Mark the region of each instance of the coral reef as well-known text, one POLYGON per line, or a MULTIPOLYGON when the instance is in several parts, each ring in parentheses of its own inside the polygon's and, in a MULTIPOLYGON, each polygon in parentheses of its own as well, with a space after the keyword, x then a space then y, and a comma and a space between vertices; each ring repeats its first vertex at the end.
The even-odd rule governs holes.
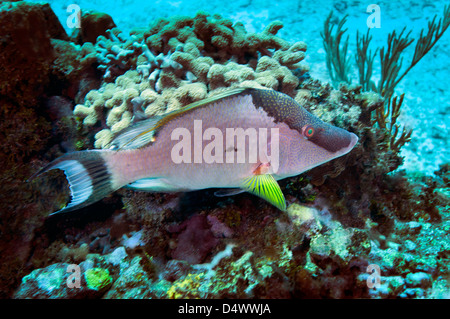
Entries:
MULTIPOLYGON (((0 22, 2 26, 1 33, 2 38, 0 54, 0 64, 2 67, 2 72, 0 72, 0 94, 3 96, 9 96, 17 103, 21 105, 31 98, 41 95, 49 81, 49 77, 50 67, 54 57, 53 49, 51 43, 51 38, 63 39, 68 37, 48 4, 40 5, 31 5, 27 3, 19 2, 16 3, 4 2, 0 4, 0 9, 3 13, 0 17, 0 22), (20 81, 25 75, 28 81, 20 81), (31 36, 22 36, 26 34, 31 36)), ((38 102, 35 100, 30 102, 38 102)))
POLYGON ((22 299, 70 299, 97 298, 102 295, 111 284, 112 280, 107 270, 100 268, 89 268, 83 271, 83 275, 81 275, 81 271, 72 265, 64 263, 57 263, 44 268, 35 270, 23 278, 21 288, 15 293, 15 298, 22 299))
POLYGON ((17 298, 448 298, 450 269, 448 164, 441 167, 435 177, 417 176, 413 179, 396 170, 403 160, 398 152, 403 143, 396 143, 395 129, 374 124, 384 103, 383 97, 360 86, 341 85, 338 89, 310 78, 304 63, 306 46, 303 42, 289 43, 276 35, 283 24, 278 21, 271 23, 260 33, 247 32, 242 23, 200 12, 194 18, 181 16, 155 20, 148 28, 136 29, 128 35, 115 28, 111 18, 97 13, 84 13, 86 22, 78 34, 69 39, 55 21, 47 5, 0 3, 3 9, 0 20, 11 35, 31 29, 43 43, 34 43, 30 38, 16 39, 0 53, 0 60, 12 79, 0 78, 2 100, 0 132, 6 141, 7 152, 2 153, 1 185, 1 253, 4 259, 0 270, 1 296, 17 298), (228 197, 214 197, 214 190, 182 194, 148 194, 122 189, 97 204, 73 214, 46 218, 46 214, 65 202, 68 196, 65 180, 41 176, 39 182, 22 183, 38 168, 64 151, 88 148, 107 148, 115 134, 140 119, 166 113, 220 92, 226 88, 238 86, 266 87, 289 94, 310 111, 326 121, 358 134, 359 144, 348 155, 298 176, 279 182, 288 203, 287 212, 281 212, 255 197, 244 194, 228 197), (42 57, 20 53, 22 44, 28 51, 42 53, 42 57), (35 15, 36 25, 21 18, 35 15), (369 265, 378 265, 379 273, 369 272, 369 265), (24 59, 16 63, 14 55, 24 59))
POLYGON ((130 69, 132 65, 136 63, 137 56, 142 52, 139 50, 140 46, 135 44, 137 44, 135 36, 129 37, 116 28, 105 30, 106 36, 100 35, 95 43, 97 54, 97 59, 99 63, 98 70, 104 71, 104 80, 109 80, 113 79, 119 75, 123 74, 126 70, 130 69))
POLYGON ((30 3, 22 1, 12 2, 1 1, 0 6, 1 40, 0 65, 0 134, 4 143, 3 151, 0 156, 2 163, 0 170, 0 198, 1 204, 0 217, 2 221, 0 228, 1 238, 0 250, 3 257, 0 275, 1 297, 8 297, 24 274, 26 262, 32 249, 33 236, 35 230, 42 226, 44 215, 40 214, 49 202, 39 199, 41 195, 48 196, 55 205, 68 199, 65 195, 57 194, 56 190, 65 186, 64 182, 46 183, 45 178, 41 180, 42 185, 26 182, 43 162, 46 156, 51 156, 59 151, 72 149, 76 133, 74 129, 76 125, 72 111, 77 94, 83 97, 89 91, 101 80, 95 77, 95 57, 92 46, 85 45, 81 46, 72 43, 48 4, 30 3))
POLYGON ((294 97, 299 82, 298 75, 307 71, 307 66, 299 64, 305 57, 306 44, 298 42, 291 45, 275 35, 282 26, 280 22, 271 23, 261 34, 247 33, 241 23, 234 23, 227 19, 202 13, 198 13, 194 18, 184 17, 157 20, 146 30, 133 31, 129 37, 116 28, 107 31, 108 37, 100 36, 95 44, 100 69, 105 70, 104 83, 100 89, 89 92, 86 96, 85 102, 76 106, 74 114, 83 120, 83 125, 92 132, 92 128, 100 123, 102 128, 95 137, 95 148, 107 148, 116 133, 127 127, 136 119, 162 114, 178 109, 188 104, 218 93, 225 88, 241 86, 265 87, 275 89, 294 97))
POLYGON ((111 285, 112 281, 112 279, 107 269, 99 268, 90 268, 86 270, 84 274, 87 288, 90 289, 98 291, 105 291, 111 285))
MULTIPOLYGON (((373 54, 369 49, 372 37, 368 28, 366 35, 360 36, 358 31, 356 36, 357 50, 355 58, 359 74, 359 82, 363 90, 378 92, 385 100, 381 107, 376 107, 376 125, 389 131, 390 139, 388 144, 393 152, 399 152, 401 147, 411 140, 412 130, 404 128, 398 138, 400 126, 397 122, 405 93, 395 97, 395 88, 408 73, 433 47, 443 35, 450 25, 450 5, 444 5, 442 17, 437 21, 437 14, 428 24, 427 28, 422 30, 415 46, 414 54, 408 67, 402 69, 404 51, 416 40, 410 37, 411 31, 405 34, 406 26, 398 35, 395 30, 388 34, 387 47, 377 48, 373 54), (380 54, 380 78, 377 84, 372 79, 373 63, 378 50, 380 54)), ((334 13, 331 11, 324 23, 324 29, 321 33, 326 54, 327 69, 334 86, 336 87, 342 82, 349 85, 352 81, 350 74, 351 68, 347 55, 349 36, 341 43, 342 38, 348 29, 342 29, 347 19, 347 15, 338 21, 336 33, 333 34, 334 25, 329 24, 334 13)))
POLYGON ((79 44, 88 42, 92 43, 96 43, 98 37, 107 35, 107 31, 116 27, 112 17, 105 13, 93 10, 85 11, 83 10, 81 15, 80 28, 76 29, 74 33, 71 37, 75 39, 79 44))
POLYGON ((174 259, 186 261, 191 264, 199 264, 203 261, 210 251, 212 251, 218 243, 218 241, 214 236, 208 224, 205 216, 199 215, 194 215, 188 220, 180 225, 171 228, 169 231, 173 233, 180 233, 177 238, 178 242, 176 247, 172 253, 172 258, 174 259))
MULTIPOLYGON (((194 263, 172 259, 166 261, 160 254, 162 248, 147 244, 144 249, 130 249, 119 246, 108 254, 88 254, 79 263, 80 267, 90 267, 92 272, 102 269, 107 270, 112 282, 103 298, 310 298, 341 298, 360 297, 384 298, 388 297, 407 298, 416 298, 429 296, 444 297, 447 287, 446 279, 449 269, 443 252, 448 251, 448 242, 440 239, 448 233, 448 222, 436 233, 437 229, 432 223, 404 222, 397 221, 389 239, 368 228, 345 227, 332 216, 332 212, 325 206, 314 208, 294 201, 289 207, 287 215, 277 214, 266 208, 259 213, 246 209, 245 199, 241 202, 212 210, 208 215, 224 223, 232 210, 238 211, 242 218, 238 225, 231 226, 235 233, 228 238, 220 237, 221 244, 213 249, 214 253, 203 264, 197 264, 198 259, 191 259, 194 263), (381 266, 379 286, 370 289, 367 283, 371 274, 366 267, 373 264, 381 266)), ((45 293, 36 287, 33 280, 24 280, 16 296, 38 297, 45 293), (34 288, 34 294, 22 295, 22 291, 29 291, 34 288)), ((195 215, 180 225, 202 223, 205 230, 205 215, 195 215)), ((185 246, 180 233, 178 243, 171 242, 173 251, 185 246)), ((156 222, 150 220, 144 226, 144 236, 152 232, 151 224, 156 222)), ((197 252, 186 250, 185 255, 195 258, 197 252)), ((162 199, 161 204, 169 203, 173 199, 162 199)), ((56 290, 54 296, 67 298, 56 290)), ((175 230, 170 226, 166 235, 175 230)), ((35 271, 43 274, 44 269, 35 271)))

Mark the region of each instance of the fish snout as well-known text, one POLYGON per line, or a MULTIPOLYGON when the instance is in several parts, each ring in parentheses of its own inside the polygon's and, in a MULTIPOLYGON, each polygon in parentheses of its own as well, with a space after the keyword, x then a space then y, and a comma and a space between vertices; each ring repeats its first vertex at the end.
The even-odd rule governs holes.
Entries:
POLYGON ((353 133, 349 132, 350 136, 350 143, 348 147, 347 148, 347 152, 348 152, 354 148, 354 147, 357 143, 359 139, 357 135, 353 133))
POLYGON ((337 137, 336 135, 335 138, 334 142, 336 143, 336 148, 338 144, 339 145, 339 149, 335 152, 341 155, 343 155, 349 153, 354 147, 357 143, 359 139, 357 135, 351 132, 349 132, 343 129, 339 129, 341 134, 340 133, 337 137))
POLYGON ((315 132, 312 137, 308 138, 309 141, 313 143, 327 151, 334 154, 338 154, 342 155, 349 152, 356 144, 358 141, 358 137, 353 133, 347 131, 347 130, 330 125, 330 124, 325 123, 321 126, 317 126, 318 129, 315 132))

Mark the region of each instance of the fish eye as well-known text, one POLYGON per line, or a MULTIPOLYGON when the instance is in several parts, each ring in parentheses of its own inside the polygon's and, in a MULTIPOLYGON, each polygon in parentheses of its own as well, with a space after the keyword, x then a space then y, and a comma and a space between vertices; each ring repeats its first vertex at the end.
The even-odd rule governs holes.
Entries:
POLYGON ((304 137, 308 139, 313 137, 315 132, 315 130, 313 126, 311 125, 305 125, 302 129, 302 133, 304 136, 304 137))

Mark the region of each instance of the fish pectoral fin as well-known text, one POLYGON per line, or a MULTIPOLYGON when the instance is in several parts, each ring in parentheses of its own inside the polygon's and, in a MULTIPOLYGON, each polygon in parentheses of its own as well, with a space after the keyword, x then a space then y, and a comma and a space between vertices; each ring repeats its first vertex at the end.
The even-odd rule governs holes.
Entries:
POLYGON ((163 178, 155 177, 151 177, 149 178, 143 178, 135 181, 125 186, 126 188, 140 191, 155 192, 167 192, 174 191, 175 187, 166 182, 163 178))
POLYGON ((282 211, 286 211, 286 203, 285 198, 283 194, 279 185, 273 176, 269 174, 265 174, 263 175, 254 175, 245 179, 241 186, 242 189, 259 197, 267 201, 282 211))
POLYGON ((217 197, 222 197, 231 196, 235 195, 240 194, 246 191, 246 190, 238 188, 236 189, 232 188, 234 189, 227 189, 219 190, 213 193, 217 197))

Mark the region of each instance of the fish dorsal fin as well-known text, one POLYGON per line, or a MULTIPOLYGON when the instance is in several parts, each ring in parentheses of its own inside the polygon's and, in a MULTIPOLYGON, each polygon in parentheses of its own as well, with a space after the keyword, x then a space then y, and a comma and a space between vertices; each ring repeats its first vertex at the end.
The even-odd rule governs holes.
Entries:
POLYGON ((154 140, 155 130, 157 123, 161 120, 162 116, 156 116, 149 119, 138 122, 120 132, 119 134, 111 143, 110 149, 117 150, 135 149, 140 148, 148 144, 154 140))
POLYGON ((173 111, 161 116, 154 117, 137 123, 126 129, 111 142, 111 149, 118 150, 139 148, 147 145, 154 140, 155 132, 162 126, 171 120, 183 114, 196 108, 201 107, 225 98, 239 94, 246 90, 246 87, 241 87, 229 90, 228 90, 208 98, 194 102, 178 110, 173 111))
POLYGON ((269 174, 264 174, 262 175, 254 175, 247 178, 242 182, 241 188, 248 192, 253 194, 267 201, 282 211, 286 211, 286 204, 284 196, 277 182, 273 176, 269 174))
POLYGON ((202 107, 220 100, 229 97, 240 94, 249 88, 243 87, 238 87, 240 88, 231 89, 210 97, 194 102, 180 109, 171 112, 164 115, 157 124, 156 129, 160 127, 168 122, 174 118, 199 107, 202 107))
POLYGON ((172 115, 172 114, 176 115, 179 113, 183 113, 196 108, 199 107, 212 103, 225 98, 239 94, 248 89, 249 88, 243 87, 237 87, 239 88, 230 89, 209 97, 192 103, 180 109, 170 113, 167 115, 172 115))

